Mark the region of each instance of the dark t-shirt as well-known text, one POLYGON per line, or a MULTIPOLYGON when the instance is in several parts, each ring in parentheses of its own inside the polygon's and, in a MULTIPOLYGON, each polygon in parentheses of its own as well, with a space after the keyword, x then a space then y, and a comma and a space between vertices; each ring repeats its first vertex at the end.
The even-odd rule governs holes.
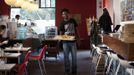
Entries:
POLYGON ((65 34, 69 34, 67 35, 74 34, 75 34, 75 27, 77 27, 77 24, 75 20, 71 18, 70 20, 66 21, 63 20, 60 25, 59 30, 60 31, 64 32, 62 33, 65 34))
POLYGON ((65 20, 62 21, 59 27, 59 32, 63 32, 63 34, 67 35, 71 35, 75 36, 76 32, 75 29, 77 26, 77 24, 75 20, 71 18, 72 19, 67 20, 69 21, 63 21, 65 20))

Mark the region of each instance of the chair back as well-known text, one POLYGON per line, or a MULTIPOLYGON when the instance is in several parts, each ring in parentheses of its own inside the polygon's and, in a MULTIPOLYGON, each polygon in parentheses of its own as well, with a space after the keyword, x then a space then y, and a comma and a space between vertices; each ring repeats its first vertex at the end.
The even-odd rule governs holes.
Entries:
POLYGON ((29 59, 31 54, 31 50, 30 52, 29 50, 25 57, 24 62, 28 62, 29 59))
POLYGON ((18 74, 16 75, 24 75, 25 74, 26 66, 27 63, 25 62, 26 63, 22 63, 19 67, 18 74))
POLYGON ((103 54, 103 50, 102 50, 98 47, 96 47, 96 50, 98 54, 103 54))
POLYGON ((41 60, 45 55, 47 49, 47 45, 45 45, 42 49, 39 55, 39 60, 41 60))
POLYGON ((95 49, 96 49, 96 47, 93 43, 92 45, 92 48, 95 49))
POLYGON ((31 51, 28 51, 22 64, 19 66, 18 75, 24 75, 28 61, 31 54, 31 51))
POLYGON ((38 49, 41 45, 41 42, 39 38, 28 38, 23 41, 23 46, 26 47, 31 47, 31 50, 37 50, 37 47, 38 49))
POLYGON ((132 61, 125 60, 125 58, 122 58, 124 57, 117 55, 119 56, 119 60, 121 65, 126 68, 134 68, 134 62, 132 61))

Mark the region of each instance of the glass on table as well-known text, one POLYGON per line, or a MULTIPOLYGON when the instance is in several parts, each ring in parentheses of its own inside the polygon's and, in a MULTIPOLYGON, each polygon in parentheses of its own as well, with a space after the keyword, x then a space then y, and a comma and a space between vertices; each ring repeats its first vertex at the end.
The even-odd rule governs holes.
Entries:
POLYGON ((3 58, 4 59, 0 59, 0 64, 5 64, 6 62, 7 61, 3 58))
POLYGON ((4 56, 4 52, 0 47, 0 55, 1 57, 4 56))
POLYGON ((5 64, 6 62, 5 58, 4 57, 5 54, 3 50, 0 48, 0 58, 1 56, 0 60, 0 64, 5 64))
POLYGON ((23 44, 21 43, 17 43, 13 45, 15 46, 14 47, 22 48, 23 46, 23 44))

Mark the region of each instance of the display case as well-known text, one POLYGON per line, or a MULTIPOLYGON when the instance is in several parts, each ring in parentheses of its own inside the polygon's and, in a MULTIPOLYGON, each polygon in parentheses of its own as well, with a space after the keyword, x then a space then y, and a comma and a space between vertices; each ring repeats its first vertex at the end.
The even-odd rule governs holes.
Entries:
POLYGON ((45 29, 45 38, 43 42, 44 42, 44 44, 48 46, 48 48, 46 52, 46 56, 49 57, 56 57, 56 59, 59 52, 58 47, 58 40, 56 40, 52 39, 57 35, 57 27, 55 26, 47 26, 45 29))
POLYGON ((57 27, 55 26, 47 26, 45 29, 46 33, 45 31, 45 39, 50 39, 56 36, 57 34, 57 27))

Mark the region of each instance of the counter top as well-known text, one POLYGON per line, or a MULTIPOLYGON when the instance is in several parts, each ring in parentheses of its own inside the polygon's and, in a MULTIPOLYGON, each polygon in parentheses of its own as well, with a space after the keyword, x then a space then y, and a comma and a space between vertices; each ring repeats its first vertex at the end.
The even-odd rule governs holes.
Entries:
POLYGON ((124 42, 121 40, 117 38, 112 37, 108 35, 104 34, 103 37, 103 43, 107 45, 113 50, 117 53, 124 57, 126 60, 134 60, 134 43, 130 43, 124 42))

